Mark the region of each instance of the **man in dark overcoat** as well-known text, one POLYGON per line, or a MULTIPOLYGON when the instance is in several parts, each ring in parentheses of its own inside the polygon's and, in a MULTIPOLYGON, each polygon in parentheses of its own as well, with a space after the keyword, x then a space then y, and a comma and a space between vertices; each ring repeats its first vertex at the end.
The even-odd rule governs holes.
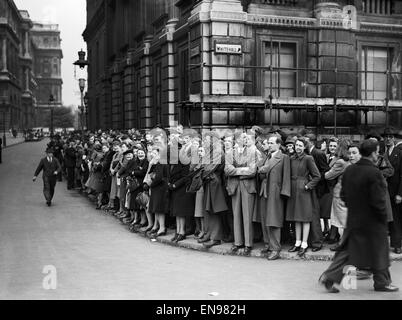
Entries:
POLYGON ((333 285, 341 283, 347 268, 344 268, 351 265, 357 268, 370 268, 373 273, 374 291, 391 292, 398 291, 398 288, 391 284, 388 235, 388 227, 386 207, 386 182, 380 171, 375 165, 378 159, 380 147, 378 141, 366 140, 360 145, 361 160, 354 165, 349 166, 343 174, 341 197, 348 209, 348 216, 346 229, 341 241, 341 250, 337 252, 331 265, 322 275, 319 280, 329 292, 335 293, 340 291, 333 285))
POLYGON ((46 157, 42 158, 34 174, 33 181, 36 181, 37 177, 43 169, 43 181, 44 185, 43 192, 48 206, 51 206, 51 202, 53 198, 54 194, 55 186, 57 181, 57 177, 60 173, 62 169, 60 163, 57 158, 54 157, 53 153, 53 149, 49 148, 46 151, 46 157))
POLYGON ((74 188, 75 180, 74 175, 75 177, 76 156, 76 152, 75 145, 74 141, 69 141, 69 146, 65 149, 64 156, 64 163, 67 173, 67 189, 70 190, 74 188))
POLYGON ((330 170, 325 153, 315 147, 316 140, 316 136, 313 134, 307 134, 305 137, 308 143, 308 150, 310 155, 313 156, 316 165, 321 175, 321 179, 316 188, 313 192, 314 208, 313 213, 313 219, 311 223, 310 240, 313 253, 322 249, 323 240, 323 236, 320 219, 320 210, 319 199, 325 194, 329 192, 329 188, 325 179, 325 173, 330 170))
POLYGON ((394 170, 393 175, 387 178, 388 188, 392 209, 393 221, 389 223, 390 228, 391 242, 391 247, 393 247, 396 254, 401 254, 402 252, 401 246, 402 240, 402 217, 401 213, 402 193, 402 149, 396 147, 396 143, 395 134, 397 134, 393 128, 387 128, 384 130, 384 134, 387 156, 394 170))

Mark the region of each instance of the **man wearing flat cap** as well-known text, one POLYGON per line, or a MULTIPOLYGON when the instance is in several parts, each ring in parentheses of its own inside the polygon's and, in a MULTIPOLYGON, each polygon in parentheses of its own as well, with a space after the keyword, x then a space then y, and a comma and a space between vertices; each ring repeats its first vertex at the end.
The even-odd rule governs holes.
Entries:
POLYGON ((62 169, 60 163, 57 158, 53 156, 54 151, 50 148, 46 148, 46 157, 42 158, 34 174, 33 181, 36 181, 38 175, 43 169, 43 185, 44 183, 43 192, 46 200, 46 204, 50 207, 54 194, 55 187, 57 180, 57 176, 61 173, 62 169))

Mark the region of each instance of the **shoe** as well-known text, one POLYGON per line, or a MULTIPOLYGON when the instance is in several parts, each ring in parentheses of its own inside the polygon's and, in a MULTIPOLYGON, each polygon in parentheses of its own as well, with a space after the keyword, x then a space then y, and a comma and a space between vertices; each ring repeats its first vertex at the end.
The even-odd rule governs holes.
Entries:
POLYGON ((200 233, 200 231, 196 231, 193 235, 195 235, 193 236, 197 238, 200 233))
POLYGON ((390 285, 382 287, 374 288, 375 291, 384 292, 395 292, 399 291, 399 288, 390 284, 390 285))
POLYGON ((143 228, 147 226, 147 223, 141 223, 139 226, 139 228, 143 228))
POLYGON ((151 230, 147 232, 147 235, 151 237, 156 235, 158 231, 159 230, 155 230, 151 229, 151 230))
POLYGON ((176 238, 177 239, 179 235, 178 233, 175 233, 174 237, 171 239, 170 240, 170 241, 175 242, 176 238))
POLYGON ((165 236, 166 236, 167 233, 166 230, 165 231, 158 233, 156 233, 156 237, 165 236))
POLYGON ((175 241, 173 241, 177 243, 186 239, 186 236, 181 234, 178 234, 178 235, 175 241))
POLYGON ((304 255, 307 251, 308 248, 300 248, 299 252, 296 254, 301 257, 304 256, 304 255))
POLYGON ((402 249, 400 248, 394 248, 394 253, 397 254, 402 254, 402 249))
POLYGON ((341 245, 337 244, 329 249, 334 252, 335 252, 340 250, 340 246, 341 245))
POLYGON ((210 241, 209 237, 205 237, 198 239, 197 242, 200 243, 205 243, 209 241, 210 241))
POLYGON ((291 247, 288 251, 289 252, 296 252, 300 250, 301 248, 301 246, 295 246, 291 247))
POLYGON ((241 246, 233 245, 230 250, 231 253, 237 253, 239 250, 240 249, 244 247, 245 246, 241 246))
POLYGON ((51 201, 47 201, 46 203, 49 208, 51 205, 51 201))
POLYGON ((213 247, 214 246, 222 244, 220 243, 222 242, 218 240, 214 240, 212 241, 211 241, 207 243, 203 243, 203 246, 207 249, 209 249, 213 247))
POLYGON ((245 256, 249 256, 251 255, 252 247, 245 247, 243 254, 245 256))
POLYGON ((271 260, 269 261, 280 259, 280 252, 278 251, 272 251, 267 258, 267 260, 271 260))
POLYGON ((315 252, 320 251, 322 249, 322 245, 321 245, 317 247, 312 247, 312 251, 315 252))
POLYGON ((328 293, 339 293, 339 288, 338 290, 335 286, 334 288, 334 282, 330 280, 323 274, 319 279, 319 283, 325 287, 328 293))
POLYGON ((269 254, 271 250, 270 251, 269 247, 266 247, 260 251, 261 256, 262 255, 269 254))

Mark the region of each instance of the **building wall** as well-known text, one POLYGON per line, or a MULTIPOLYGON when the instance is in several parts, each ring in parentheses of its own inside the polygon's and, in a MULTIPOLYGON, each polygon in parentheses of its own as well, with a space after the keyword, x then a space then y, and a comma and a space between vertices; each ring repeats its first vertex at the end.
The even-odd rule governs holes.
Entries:
POLYGON ((250 126, 254 124, 265 125, 309 126, 357 128, 361 125, 401 125, 400 111, 393 111, 387 116, 383 110, 386 106, 401 107, 401 74, 384 75, 367 73, 350 73, 349 70, 376 70, 376 66, 381 66, 380 71, 401 71, 402 6, 400 1, 376 1, 348 0, 328 1, 204 0, 200 1, 192 0, 146 0, 128 1, 122 0, 88 1, 88 23, 84 35, 90 55, 90 125, 92 129, 101 128, 127 129, 132 127, 149 128, 159 123, 166 127, 178 122, 199 126, 250 126), (222 54, 215 52, 215 43, 241 45, 241 54, 222 54), (203 114, 199 108, 190 109, 179 107, 188 101, 198 107, 202 101, 205 107, 203 114), (335 103, 350 105, 349 110, 333 112, 335 103), (301 107, 305 104, 313 108, 318 104, 317 112, 308 112, 301 107), (278 71, 267 69, 270 65, 274 67, 297 68, 278 71), (363 105, 369 106, 366 113, 352 109, 363 105), (268 110, 267 103, 273 100, 275 108, 268 110))

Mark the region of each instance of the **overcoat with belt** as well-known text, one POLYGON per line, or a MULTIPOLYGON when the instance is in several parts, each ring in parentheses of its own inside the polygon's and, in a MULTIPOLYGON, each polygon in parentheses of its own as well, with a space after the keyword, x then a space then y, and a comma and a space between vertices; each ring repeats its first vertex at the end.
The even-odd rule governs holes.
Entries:
POLYGON ((258 177, 258 190, 257 209, 254 213, 253 221, 260 222, 265 221, 266 226, 273 227, 282 228, 285 216, 285 204, 286 198, 290 197, 291 193, 291 181, 290 160, 288 156, 284 154, 279 150, 272 158, 267 157, 264 162, 259 171, 258 177))
POLYGON ((347 244, 347 248, 349 256, 349 263, 358 268, 371 268, 377 270, 382 270, 388 268, 390 264, 389 257, 388 228, 386 205, 386 185, 385 180, 380 171, 370 160, 362 158, 357 164, 348 167, 344 172, 342 182, 341 197, 348 209, 347 227, 341 242, 347 244))
POLYGON ((291 196, 287 202, 286 217, 287 221, 306 222, 311 222, 313 218, 313 210, 315 210, 315 203, 313 197, 315 197, 314 190, 321 178, 320 172, 319 171, 312 156, 304 154, 299 156, 296 154, 291 157, 291 196), (308 190, 304 189, 307 185, 308 190))

